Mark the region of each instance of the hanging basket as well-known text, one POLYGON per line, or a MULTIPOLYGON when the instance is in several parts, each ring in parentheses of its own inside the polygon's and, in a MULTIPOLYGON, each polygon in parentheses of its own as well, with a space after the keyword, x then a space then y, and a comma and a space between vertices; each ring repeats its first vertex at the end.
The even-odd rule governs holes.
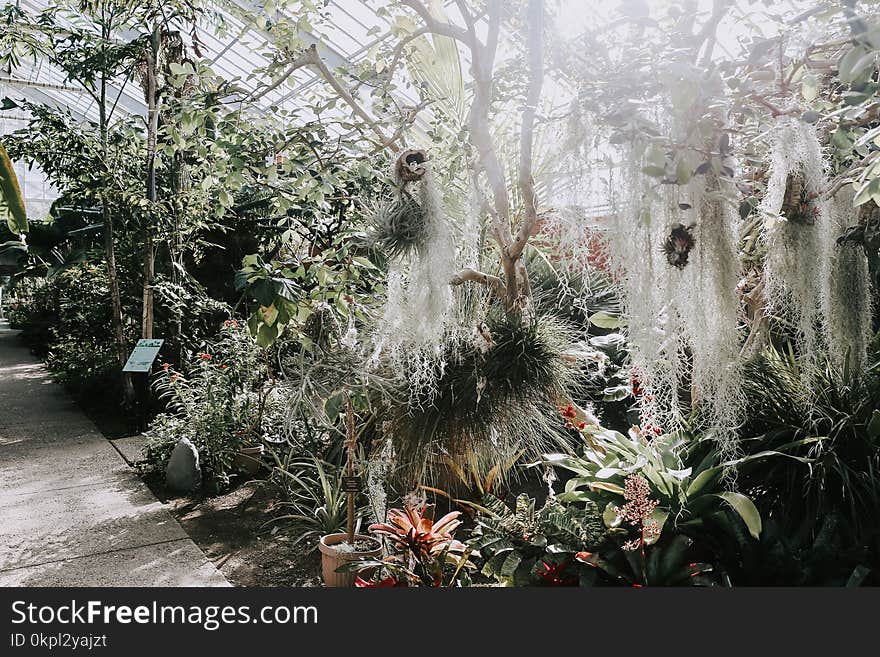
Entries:
POLYGON ((425 151, 421 149, 407 149, 399 155, 395 168, 395 172, 397 179, 403 183, 414 182, 422 179, 427 171, 425 164, 427 161, 427 155, 425 151))

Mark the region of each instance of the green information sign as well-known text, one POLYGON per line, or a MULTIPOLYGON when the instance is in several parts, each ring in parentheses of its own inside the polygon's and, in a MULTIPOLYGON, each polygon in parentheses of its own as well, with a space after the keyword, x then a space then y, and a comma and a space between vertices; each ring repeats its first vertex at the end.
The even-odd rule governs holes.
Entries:
POLYGON ((149 372, 153 362, 157 356, 164 341, 163 339, 141 339, 137 343, 126 363, 123 369, 124 372, 149 372))

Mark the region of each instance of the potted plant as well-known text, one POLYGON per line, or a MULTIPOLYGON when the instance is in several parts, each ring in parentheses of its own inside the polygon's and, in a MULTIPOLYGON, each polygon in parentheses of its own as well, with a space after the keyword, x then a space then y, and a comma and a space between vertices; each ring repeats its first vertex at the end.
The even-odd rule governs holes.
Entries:
POLYGON ((342 486, 346 496, 347 517, 346 532, 322 535, 319 542, 319 549, 322 555, 322 574, 325 586, 332 587, 350 587, 354 585, 357 573, 345 570, 338 572, 340 568, 352 562, 379 557, 382 550, 380 542, 376 539, 367 535, 355 534, 355 520, 357 485, 354 463, 357 440, 354 423, 354 414, 349 394, 345 394, 346 432, 346 450, 347 454, 346 475, 343 479, 342 486))
POLYGON ((265 450, 264 445, 254 445, 240 448, 233 459, 232 464, 234 468, 248 476, 253 476, 257 474, 262 464, 262 456, 265 450))

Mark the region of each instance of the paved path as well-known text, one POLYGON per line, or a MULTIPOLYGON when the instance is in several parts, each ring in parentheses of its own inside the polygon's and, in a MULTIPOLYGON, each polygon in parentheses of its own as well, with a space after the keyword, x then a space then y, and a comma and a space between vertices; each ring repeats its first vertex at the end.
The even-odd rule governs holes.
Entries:
POLYGON ((40 362, 29 353, 0 319, 0 586, 228 586, 227 582, 112 446, 51 378, 40 362))

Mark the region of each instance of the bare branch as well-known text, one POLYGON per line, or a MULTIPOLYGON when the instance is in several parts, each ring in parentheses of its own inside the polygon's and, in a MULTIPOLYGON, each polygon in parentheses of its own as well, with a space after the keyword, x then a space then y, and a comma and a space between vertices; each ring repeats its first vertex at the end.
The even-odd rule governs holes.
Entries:
POLYGON ((294 59, 277 80, 268 86, 251 96, 251 101, 256 101, 266 96, 282 84, 299 69, 314 63, 314 57, 317 51, 310 48, 294 59))
POLYGON ((385 144, 395 153, 401 148, 387 137, 382 130, 378 127, 377 123, 361 106, 354 98, 348 90, 343 86, 317 54, 317 47, 313 44, 309 49, 313 54, 314 61, 313 64, 318 69, 325 80, 365 123, 367 123, 379 139, 380 143, 385 144))
POLYGON ((400 59, 406 46, 419 37, 431 33, 431 28, 424 26, 403 38, 396 46, 393 52, 391 63, 386 72, 388 76, 389 81, 397 67, 400 59))
POLYGON ((515 260, 522 254, 528 240, 536 228, 537 222, 536 195, 532 170, 534 126, 535 117, 543 83, 542 43, 543 39, 543 0, 529 0, 527 16, 528 33, 529 83, 525 106, 523 110, 520 145, 519 184, 524 205, 524 215, 518 234, 509 249, 509 256, 515 260))
POLYGON ((470 13, 467 7, 465 0, 455 0, 455 3, 463 19, 468 27, 469 31, 473 31, 475 23, 474 18, 470 13))
POLYGON ((257 100, 263 97, 282 84, 297 70, 306 66, 312 66, 318 70, 326 82, 331 86, 338 96, 348 104, 359 118, 363 120, 377 136, 380 144, 389 148, 396 153, 400 147, 395 143, 396 136, 389 137, 380 129, 376 120, 368 114, 352 95, 325 64, 318 54, 316 43, 311 46, 294 59, 286 70, 276 81, 253 96, 251 100, 257 100))
POLYGON ((505 290, 505 286, 503 281, 499 277, 469 268, 465 268, 453 276, 450 280, 450 285, 455 286, 461 285, 468 281, 485 285, 503 294, 505 290))
POLYGON ((401 0, 402 4, 411 8, 421 17, 430 32, 455 39, 470 47, 475 47, 476 45, 471 39, 468 31, 454 24, 441 22, 433 17, 427 7, 418 0, 401 0))
POLYGON ((729 0, 715 0, 711 16, 704 25, 698 35, 698 40, 699 46, 705 45, 705 49, 700 60, 700 66, 708 66, 711 62, 712 57, 717 41, 717 26, 724 17, 732 4, 729 0))
POLYGON ((501 0, 490 0, 488 4, 488 30, 485 48, 485 60, 484 65, 487 70, 486 75, 490 76, 494 67, 494 62, 500 35, 500 31, 502 14, 502 4, 501 0))

